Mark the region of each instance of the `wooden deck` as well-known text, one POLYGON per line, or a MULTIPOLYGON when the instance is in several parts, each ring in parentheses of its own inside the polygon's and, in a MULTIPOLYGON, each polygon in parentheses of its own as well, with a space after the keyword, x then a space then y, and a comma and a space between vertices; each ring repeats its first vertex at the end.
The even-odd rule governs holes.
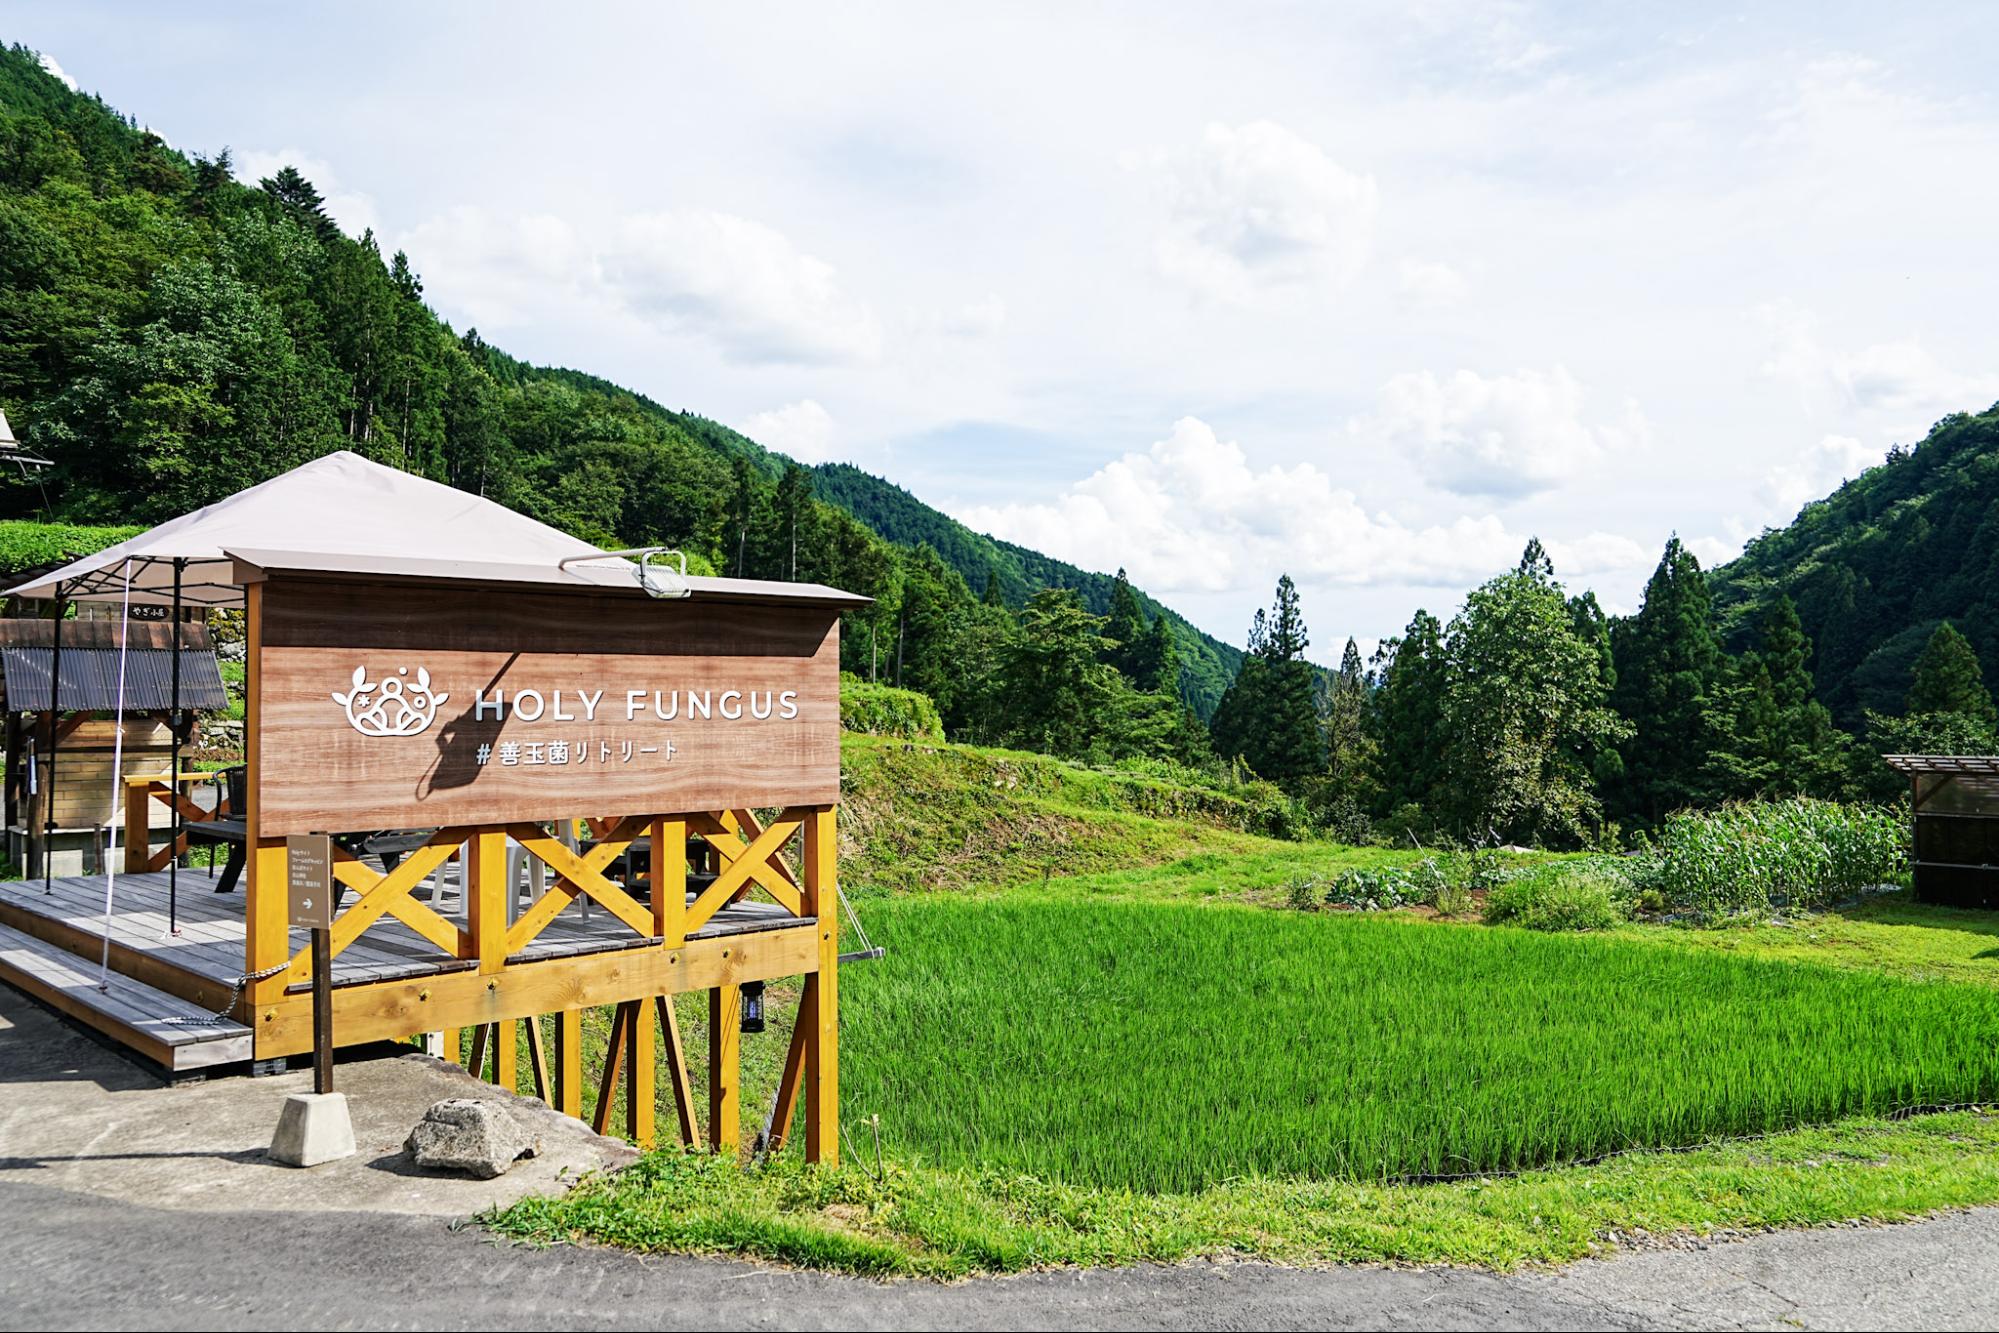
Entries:
MULTIPOLYGON (((183 868, 178 875, 177 934, 169 931, 169 874, 164 871, 118 875, 108 920, 113 976, 213 1011, 231 1003, 246 967, 246 936, 243 892, 217 894, 205 870, 183 868)), ((94 981, 106 927, 106 876, 54 878, 45 892, 40 880, 0 882, 0 925, 72 955, 94 981)), ((375 982, 406 981, 474 969, 474 961, 450 958, 395 918, 384 915, 335 958, 332 971, 336 990, 375 982)), ((655 946, 660 938, 642 938, 609 912, 578 902, 565 909, 523 951, 506 959, 509 965, 655 946)), ((816 919, 795 917, 772 903, 744 901, 724 907, 689 940, 812 927, 816 919)), ((448 918, 462 920, 465 904, 455 863, 415 896, 448 918)), ((306 931, 293 930, 288 941, 294 954, 308 945, 306 931)), ((529 896, 523 891, 516 897, 512 915, 527 910, 529 896)), ((298 984, 288 994, 310 989, 298 984)))
POLYGON ((68 1017, 109 1037, 175 1076, 252 1059, 253 1041, 251 1029, 239 1023, 215 1018, 212 1012, 115 971, 101 973, 99 963, 0 924, 0 978, 68 1017))

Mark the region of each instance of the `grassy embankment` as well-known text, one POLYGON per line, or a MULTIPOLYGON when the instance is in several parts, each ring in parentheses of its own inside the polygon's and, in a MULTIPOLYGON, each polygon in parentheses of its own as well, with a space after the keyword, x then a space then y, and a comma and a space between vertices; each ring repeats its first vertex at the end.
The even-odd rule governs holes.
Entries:
MULTIPOLYGON (((1334 913, 1254 913, 1240 905, 1281 902, 1287 881, 1415 855, 1280 841, 1251 831, 1263 816, 1182 783, 1073 769, 1042 757, 850 737, 844 831, 847 883, 888 960, 849 969, 842 988, 846 1165, 826 1172, 785 1161, 742 1172, 712 1159, 657 1152, 638 1170, 500 1215, 499 1230, 540 1241, 581 1236, 645 1249, 732 1253, 881 1274, 946 1274, 1230 1253, 1301 1262, 1384 1260, 1510 1265, 1582 1256, 1621 1233, 1804 1225, 1852 1217, 1895 1218, 1999 1199, 1999 1117, 1970 1109, 1897 1120, 1893 1107, 1998 1096, 1999 923, 1885 901, 1788 925, 1710 932, 1637 925, 1585 938, 1334 913)), ((745 1134, 757 1130, 788 1032, 792 992, 773 989, 771 1032, 745 1040, 745 1134)), ((704 1012, 682 1008, 699 1085, 704 1012)))

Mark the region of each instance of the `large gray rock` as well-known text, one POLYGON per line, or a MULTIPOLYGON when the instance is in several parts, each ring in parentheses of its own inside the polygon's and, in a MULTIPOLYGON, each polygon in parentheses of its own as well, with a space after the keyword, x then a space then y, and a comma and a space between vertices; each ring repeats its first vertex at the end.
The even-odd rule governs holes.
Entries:
POLYGON ((542 1141, 504 1106, 472 1098, 451 1098, 433 1104, 410 1134, 405 1145, 419 1167, 462 1172, 485 1180, 506 1172, 519 1158, 538 1154, 542 1141))

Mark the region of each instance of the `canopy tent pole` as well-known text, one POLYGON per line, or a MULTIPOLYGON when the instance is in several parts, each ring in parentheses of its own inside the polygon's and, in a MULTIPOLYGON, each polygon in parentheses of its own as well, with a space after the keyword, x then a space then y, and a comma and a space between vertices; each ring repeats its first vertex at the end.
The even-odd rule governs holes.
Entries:
POLYGON ((48 771, 43 785, 44 805, 43 835, 41 852, 45 894, 52 894, 52 867, 56 821, 57 766, 60 730, 59 703, 63 621, 66 605, 63 584, 55 587, 54 616, 50 676, 49 719, 49 752, 48 771))
POLYGON ((184 724, 180 697, 181 675, 181 623, 183 592, 182 583, 187 560, 177 556, 173 561, 172 623, 172 657, 170 671, 170 705, 169 716, 171 753, 169 781, 172 816, 169 867, 169 934, 176 936, 180 933, 177 921, 177 874, 184 828, 181 803, 180 764, 184 724))
POLYGON ((105 908, 100 963, 99 990, 108 991, 108 970, 114 898, 120 849, 115 845, 118 828, 126 822, 118 817, 123 790, 122 742, 130 616, 130 573, 131 561, 128 557, 124 571, 125 592, 121 608, 117 686, 114 714, 114 735, 111 786, 112 829, 107 838, 105 908))

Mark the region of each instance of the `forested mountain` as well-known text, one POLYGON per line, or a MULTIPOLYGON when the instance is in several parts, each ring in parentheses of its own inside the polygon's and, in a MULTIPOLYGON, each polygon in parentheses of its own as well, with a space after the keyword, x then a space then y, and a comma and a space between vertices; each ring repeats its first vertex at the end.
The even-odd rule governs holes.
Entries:
POLYGON ((0 475, 0 515, 85 523, 151 523, 199 506, 341 447, 482 495, 604 546, 668 544, 688 550, 696 567, 751 577, 825 581, 874 597, 875 606, 850 616, 841 648, 846 669, 926 690, 960 735, 1040 745, 1057 731, 1020 680, 1048 645, 1017 642, 1032 627, 1074 634, 1098 667, 1101 744, 1184 758, 1195 734, 1175 720, 1181 701, 1207 716, 1239 657, 1125 586, 1124 645, 1105 637, 1116 582, 977 535, 879 481, 806 470, 724 426, 579 371, 532 366, 441 320, 425 303, 417 264, 401 252, 384 257, 373 234, 343 235, 313 184, 289 166, 253 186, 236 181, 226 149, 212 157, 184 154, 97 98, 72 92, 21 46, 0 50, 0 406, 26 441, 55 461, 48 476, 0 475), (1109 664, 1144 634, 1156 649, 1142 687, 1109 664), (1047 588, 1076 590, 1078 619, 1030 605, 1047 588))
MULTIPOLYGON (((1043 587, 1076 589, 1085 607, 1099 615, 1110 614, 1116 577, 1088 571, 1025 548, 981 534, 915 498, 908 491, 847 463, 817 465, 815 493, 855 515, 883 537, 905 545, 929 544, 974 588, 983 590, 990 578, 1005 602, 1018 605, 1043 587)), ((1180 649, 1181 689, 1201 717, 1208 718, 1243 661, 1243 651, 1213 638, 1141 591, 1137 598, 1150 616, 1164 614, 1175 629, 1180 649)))
POLYGON ((1999 678, 1999 411, 1998 407, 1944 418, 1915 449, 1896 449, 1885 462, 1803 509, 1791 524, 1753 539, 1741 557, 1712 571, 1709 577, 1720 625, 1731 649, 1745 645, 1761 615, 1787 594, 1816 650, 1813 665, 1818 695, 1842 726, 1855 726, 1865 710, 1899 713, 1917 658, 1946 619, 1969 641, 1990 678, 1999 678))

